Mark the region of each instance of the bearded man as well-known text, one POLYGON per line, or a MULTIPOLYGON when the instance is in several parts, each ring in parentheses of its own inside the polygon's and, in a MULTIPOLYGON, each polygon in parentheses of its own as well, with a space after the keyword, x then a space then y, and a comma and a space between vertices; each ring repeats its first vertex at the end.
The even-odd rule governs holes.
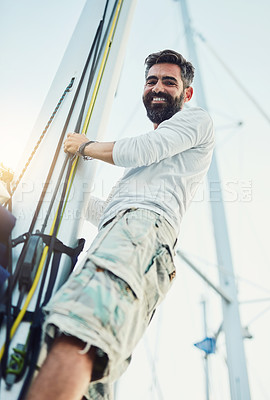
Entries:
MULTIPOLYGON (((146 59, 146 79, 143 95, 143 101, 149 118, 153 124, 154 130, 135 137, 121 139, 114 142, 91 142, 83 135, 75 133, 68 134, 64 144, 64 150, 69 153, 100 160, 126 169, 123 177, 113 190, 108 201, 103 204, 99 222, 99 231, 88 251, 86 262, 75 270, 45 308, 46 318, 44 326, 45 338, 52 342, 49 354, 26 399, 80 400, 83 396, 91 400, 92 385, 109 385, 120 376, 129 364, 133 350, 145 331, 156 308, 164 298, 173 283, 176 274, 173 257, 182 218, 194 195, 197 187, 209 169, 214 143, 212 121, 207 112, 200 108, 182 108, 191 99, 193 92, 191 85, 194 75, 194 67, 180 54, 169 49, 149 55, 146 59)), ((98 398, 108 398, 100 389, 98 398)))

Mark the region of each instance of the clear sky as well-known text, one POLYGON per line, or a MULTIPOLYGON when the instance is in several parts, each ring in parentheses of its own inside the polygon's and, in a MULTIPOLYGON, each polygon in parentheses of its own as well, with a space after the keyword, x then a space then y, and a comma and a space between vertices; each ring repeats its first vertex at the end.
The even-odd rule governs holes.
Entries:
MULTIPOLYGON (((270 117, 269 84, 268 76, 270 68, 269 45, 270 29, 269 25, 270 3, 266 0, 256 2, 249 0, 188 0, 193 28, 204 37, 205 43, 197 36, 196 40, 202 76, 209 109, 216 126, 216 149, 224 194, 234 265, 240 301, 268 298, 270 293, 269 230, 269 124, 253 103, 257 102, 270 117), (240 89, 241 84, 250 95, 252 100, 240 89), (222 59, 222 64, 215 55, 222 59)), ((49 0, 45 2, 40 0, 11 1, 0 0, 0 52, 1 56, 0 125, 0 162, 14 168, 32 129, 86 0, 49 0)), ((193 399, 204 400, 204 379, 202 353, 192 345, 204 336, 203 332, 201 299, 206 297, 209 334, 215 334, 222 320, 219 298, 179 259, 177 280, 167 299, 153 321, 153 325, 135 353, 133 364, 119 386, 117 400, 193 399), (154 382, 151 359, 155 360, 156 378, 154 382)), ((124 65, 109 126, 104 139, 111 139, 138 134, 151 129, 151 125, 146 119, 141 100, 144 73, 143 62, 146 55, 164 48, 174 48, 188 57, 179 1, 170 0, 138 0, 124 65)), ((269 301, 244 304, 240 306, 243 326, 248 325, 254 339, 245 341, 251 391, 254 399, 270 399, 269 376, 270 344, 269 301)), ((183 223, 179 247, 188 254, 205 273, 217 282, 214 247, 207 189, 202 186, 183 223)), ((217 345, 217 354, 210 357, 210 376, 211 400, 225 400, 229 399, 226 373, 224 337, 221 333, 217 345)), ((97 169, 95 194, 105 196, 121 172, 111 173, 111 166, 97 169)))

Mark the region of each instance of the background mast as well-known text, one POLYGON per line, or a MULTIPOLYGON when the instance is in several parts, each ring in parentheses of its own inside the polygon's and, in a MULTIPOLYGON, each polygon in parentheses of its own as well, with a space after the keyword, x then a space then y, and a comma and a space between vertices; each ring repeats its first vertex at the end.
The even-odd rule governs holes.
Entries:
MULTIPOLYGON (((211 210, 218 264, 221 268, 219 270, 219 278, 221 287, 231 298, 233 302, 228 302, 222 298, 223 318, 223 328, 226 339, 227 361, 230 384, 231 400, 250 400, 250 393, 242 333, 242 328, 240 318, 234 274, 229 238, 220 182, 218 167, 215 152, 212 161, 208 174, 209 189, 214 183, 215 187, 215 193, 220 193, 220 199, 211 202, 211 210)), ((207 102, 203 88, 196 48, 190 21, 186 0, 180 0, 183 22, 185 29, 187 46, 189 53, 189 57, 196 69, 196 75, 195 90, 198 105, 208 110, 207 102)))

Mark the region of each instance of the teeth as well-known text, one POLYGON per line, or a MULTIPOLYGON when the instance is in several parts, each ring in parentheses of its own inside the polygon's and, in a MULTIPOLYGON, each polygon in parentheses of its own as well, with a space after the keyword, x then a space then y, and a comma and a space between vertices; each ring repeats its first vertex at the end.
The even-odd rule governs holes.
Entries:
POLYGON ((155 97, 154 96, 153 101, 165 101, 165 99, 163 98, 155 97))

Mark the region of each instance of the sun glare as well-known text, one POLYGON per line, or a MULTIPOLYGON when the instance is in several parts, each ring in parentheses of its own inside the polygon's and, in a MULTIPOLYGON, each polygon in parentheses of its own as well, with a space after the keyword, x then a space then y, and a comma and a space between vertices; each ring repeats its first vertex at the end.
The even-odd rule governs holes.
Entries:
POLYGON ((3 140, 1 137, 0 156, 0 164, 2 163, 6 169, 10 169, 14 171, 18 168, 18 165, 22 157, 22 155, 26 150, 26 144, 28 140, 28 135, 26 135, 19 137, 9 133, 7 136, 8 139, 3 140))
POLYGON ((9 148, 3 149, 3 147, 0 151, 0 164, 6 168, 6 169, 10 169, 14 171, 16 169, 18 162, 20 158, 20 149, 14 149, 14 147, 10 146, 9 148))

